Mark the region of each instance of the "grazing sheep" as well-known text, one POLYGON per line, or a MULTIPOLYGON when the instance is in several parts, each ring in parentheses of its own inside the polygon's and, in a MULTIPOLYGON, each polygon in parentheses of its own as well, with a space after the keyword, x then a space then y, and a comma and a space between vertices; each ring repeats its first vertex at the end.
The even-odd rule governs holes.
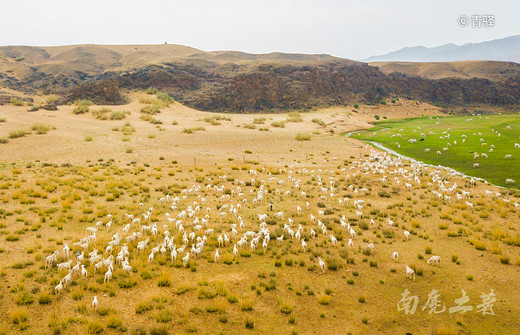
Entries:
POLYGON ((397 262, 398 258, 398 253, 394 251, 391 257, 391 259, 395 262, 397 262))
POLYGON ((97 310, 98 303, 97 296, 94 296, 92 303, 92 308, 93 306, 94 310, 97 310))
POLYGON ((318 257, 318 265, 322 273, 326 272, 325 271, 325 267, 326 265, 325 262, 320 258, 322 257, 318 257))
POLYGON ((407 278, 412 279, 415 281, 415 271, 407 265, 405 265, 405 272, 406 270, 405 274, 407 278))
POLYGON ((507 184, 515 184, 516 183, 515 180, 511 179, 506 179, 505 182, 507 184))
POLYGON ((404 233, 405 238, 406 236, 406 240, 408 240, 410 236, 410 235, 409 231, 405 230, 404 233))
POLYGON ((62 291, 63 287, 62 281, 60 281, 58 285, 55 288, 55 293, 56 295, 60 293, 62 291))
POLYGON ((440 256, 435 256, 435 255, 431 257, 430 257, 427 262, 428 264, 440 266, 441 260, 440 256))

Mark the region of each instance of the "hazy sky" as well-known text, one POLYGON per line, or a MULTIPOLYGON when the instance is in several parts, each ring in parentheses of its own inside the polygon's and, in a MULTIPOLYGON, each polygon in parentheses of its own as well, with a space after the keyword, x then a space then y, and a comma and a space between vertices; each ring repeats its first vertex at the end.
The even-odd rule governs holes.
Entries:
POLYGON ((35 45, 39 46, 77 44, 150 44, 165 43, 187 45, 207 51, 218 50, 235 50, 256 53, 281 52, 322 53, 359 60, 372 55, 383 54, 407 46, 435 46, 447 43, 463 44, 469 42, 478 42, 520 34, 520 1, 490 0, 423 0, 323 0, 319 1, 303 0, 267 0, 259 1, 237 0, 187 0, 183 1, 153 0, 19 0, 1 2, 0 45, 35 45), (460 15, 495 15, 495 26, 491 28, 460 27, 456 21, 460 15))

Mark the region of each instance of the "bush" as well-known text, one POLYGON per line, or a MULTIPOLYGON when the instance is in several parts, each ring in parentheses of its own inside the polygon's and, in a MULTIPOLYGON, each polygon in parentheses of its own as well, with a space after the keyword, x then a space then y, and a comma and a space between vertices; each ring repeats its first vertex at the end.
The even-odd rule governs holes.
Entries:
POLYGON ((112 113, 112 110, 104 107, 105 108, 102 108, 97 110, 93 110, 92 113, 96 119, 104 120, 108 120, 108 115, 106 114, 112 113))
POLYGON ((11 139, 22 137, 26 135, 26 131, 21 129, 19 130, 17 130, 9 132, 9 138, 13 138, 11 139))
POLYGON ((282 122, 274 122, 270 125, 273 127, 278 128, 285 128, 285 122, 281 121, 282 122))
POLYGON ((287 122, 303 122, 303 118, 301 116, 298 112, 292 112, 288 114, 288 117, 287 122))
POLYGON ((164 327, 160 327, 162 328, 152 328, 150 331, 150 335, 168 335, 168 332, 166 328, 164 327))
POLYGON ((313 118, 312 121, 313 122, 321 126, 325 126, 326 125, 324 121, 320 119, 316 118, 313 118))
POLYGON ((253 329, 254 327, 254 321, 248 318, 247 318, 245 323, 245 327, 248 329, 253 329))
POLYGON ((146 91, 146 93, 151 95, 156 94, 158 90, 157 89, 153 87, 149 87, 146 91))
POLYGON ((159 323, 166 323, 171 321, 172 319, 172 312, 168 310, 162 310, 157 314, 156 319, 156 321, 159 323))
POLYGON ((43 293, 39 295, 38 300, 39 304, 46 305, 46 304, 50 304, 52 301, 51 297, 47 293, 43 293))
POLYGON ((160 112, 160 107, 157 105, 149 105, 147 106, 146 106, 141 109, 141 113, 152 115, 159 114, 160 112))
POLYGON ((88 324, 87 331, 88 329, 88 334, 100 334, 102 333, 104 329, 102 325, 96 322, 91 322, 88 324))
POLYGON ((34 124, 30 129, 36 132, 36 134, 45 134, 50 130, 55 128, 49 125, 43 124, 34 124))
POLYGON ((296 140, 301 141, 310 141, 311 139, 311 135, 307 133, 297 133, 295 137, 296 140))
POLYGON ((330 301, 330 296, 326 295, 321 295, 317 297, 317 299, 318 303, 322 305, 329 305, 330 301))
POLYGON ((122 326, 122 320, 118 318, 113 316, 107 320, 107 324, 106 324, 108 328, 118 328, 122 326))
POLYGON ((500 261, 501 263, 506 265, 510 264, 510 258, 506 256, 502 256, 500 259, 500 261))
POLYGON ((8 138, 4 137, 0 137, 0 142, 1 144, 5 144, 8 143, 8 138))
POLYGON ((27 321, 28 319, 28 315, 25 309, 16 309, 16 310, 10 313, 11 322, 14 324, 18 325, 27 321))
POLYGON ((17 305, 28 305, 33 303, 34 301, 34 297, 28 293, 26 292, 24 292, 20 294, 17 301, 16 302, 17 305))
POLYGON ((17 98, 13 98, 9 101, 15 106, 24 106, 24 102, 21 100, 17 98))
POLYGON ((355 109, 359 108, 359 104, 357 103, 356 102, 353 106, 355 107, 353 108, 357 108, 355 109))

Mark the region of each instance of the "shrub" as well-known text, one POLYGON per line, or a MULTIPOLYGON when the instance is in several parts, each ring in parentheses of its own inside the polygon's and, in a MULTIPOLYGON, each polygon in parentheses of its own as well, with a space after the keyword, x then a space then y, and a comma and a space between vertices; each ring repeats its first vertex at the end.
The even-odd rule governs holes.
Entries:
POLYGON ((26 292, 22 292, 19 296, 17 301, 16 302, 17 305, 28 305, 33 303, 34 301, 34 297, 28 293, 26 292))
POLYGON ((295 137, 296 140, 301 141, 310 141, 311 139, 311 135, 307 133, 297 133, 295 137))
POLYGON ((112 110, 108 108, 104 107, 102 108, 97 110, 93 110, 92 113, 96 119, 104 120, 108 120, 108 115, 106 114, 112 113, 112 110))
POLYGON ((280 313, 281 312, 285 314, 289 314, 292 313, 293 309, 293 307, 289 305, 285 304, 283 304, 280 309, 280 313))
POLYGON ((93 137, 91 136, 86 136, 85 139, 85 141, 89 142, 93 140, 93 137))
POLYGON ((14 324, 18 325, 27 321, 28 319, 28 315, 25 309, 17 309, 10 313, 11 322, 14 324))
POLYGON ((164 275, 160 277, 158 281, 158 286, 161 287, 168 287, 170 286, 170 282, 168 276, 166 275, 164 275))
POLYGON ((303 122, 303 118, 301 116, 298 112, 292 112, 288 114, 287 122, 303 122))
POLYGON ((253 306, 252 302, 244 302, 241 306, 241 310, 244 311, 251 311, 253 310, 253 306))
POLYGON ((17 130, 9 132, 9 138, 13 138, 11 139, 22 137, 26 135, 26 132, 27 131, 19 129, 21 130, 17 130))
POLYGON ((87 328, 88 334, 100 334, 102 333, 104 329, 102 325, 96 322, 90 322, 87 328))
POLYGON ((160 310, 156 317, 156 321, 160 323, 166 323, 171 321, 172 319, 172 312, 168 310, 160 310))
POLYGON ((510 264, 510 258, 506 256, 502 256, 500 259, 500 261, 501 263, 506 265, 510 264))
POLYGON ((330 296, 326 295, 321 295, 317 297, 317 299, 318 303, 322 305, 329 305, 330 301, 330 296))
POLYGON ((4 137, 0 137, 0 142, 1 144, 5 144, 8 143, 8 138, 4 137))
POLYGON ((55 128, 49 125, 43 124, 34 124, 31 128, 32 130, 36 132, 36 134, 45 134, 50 130, 55 128))
POLYGON ((285 128, 285 122, 281 121, 282 122, 272 122, 271 126, 277 128, 285 128))
POLYGON ((253 329, 254 327, 254 321, 248 318, 247 318, 245 323, 245 327, 248 329, 253 329))
POLYGON ((157 105, 149 105, 147 106, 146 106, 141 109, 141 113, 152 115, 159 114, 160 112, 160 107, 157 105))
POLYGON ((15 106, 24 106, 24 102, 21 100, 17 98, 13 98, 9 101, 15 106))
POLYGON ((122 320, 114 316, 107 320, 107 322, 106 326, 109 328, 118 328, 122 326, 122 320))
POLYGON ((313 118, 312 121, 313 122, 321 126, 325 126, 326 125, 324 121, 320 119, 316 118, 313 118))
POLYGON ((155 327, 150 330, 150 335, 168 335, 168 332, 166 328, 165 327, 155 328, 155 327))
POLYGON ((355 107, 353 108, 357 108, 355 109, 359 108, 359 104, 357 103, 356 102, 353 106, 355 107))
POLYGON ((43 293, 39 295, 38 300, 39 304, 46 305, 46 304, 50 304, 52 301, 50 295, 46 293, 43 293))
POLYGON ((151 95, 156 94, 158 90, 157 89, 153 87, 149 87, 146 91, 146 93, 151 95))
POLYGON ((88 113, 89 111, 89 105, 90 107, 93 103, 91 101, 87 100, 79 100, 75 102, 75 104, 76 106, 73 111, 74 114, 81 114, 88 113))

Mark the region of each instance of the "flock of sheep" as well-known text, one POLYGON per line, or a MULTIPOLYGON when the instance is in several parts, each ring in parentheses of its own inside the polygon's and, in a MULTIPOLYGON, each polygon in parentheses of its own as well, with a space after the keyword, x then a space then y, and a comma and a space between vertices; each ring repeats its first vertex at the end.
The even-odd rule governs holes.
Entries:
MULTIPOLYGON (((368 158, 355 162, 348 168, 310 170, 294 165, 273 172, 250 170, 247 179, 231 179, 224 175, 213 179, 208 177, 202 182, 183 190, 179 196, 164 195, 154 206, 144 210, 144 204, 140 204, 142 211, 139 215, 125 214, 121 217, 124 222, 113 224, 111 213, 91 227, 87 227, 85 236, 69 246, 66 242, 63 247, 45 258, 45 267, 57 267, 58 272, 67 272, 54 289, 57 295, 71 282, 73 276, 81 276, 86 279, 98 272, 104 273, 104 282, 111 281, 116 267, 130 274, 136 272, 130 263, 146 253, 148 263, 153 263, 159 253, 174 263, 180 258, 184 267, 189 266, 190 259, 198 258, 205 252, 216 264, 222 260, 222 248, 230 248, 235 259, 240 258, 240 250, 262 248, 266 250, 274 247, 271 237, 275 233, 267 221, 275 219, 277 224, 283 224, 283 233, 276 237, 276 245, 280 246, 290 239, 300 244, 302 253, 308 252, 309 241, 320 237, 330 242, 333 248, 339 245, 333 229, 337 223, 324 219, 327 214, 317 206, 316 200, 341 207, 339 226, 348 238, 348 248, 362 245, 374 254, 378 243, 359 241, 359 227, 350 223, 365 219, 374 229, 378 225, 367 212, 363 197, 370 191, 364 187, 355 187, 350 181, 365 175, 375 175, 378 183, 387 185, 390 179, 397 185, 403 184, 406 189, 418 188, 423 183, 427 182, 433 196, 451 202, 453 196, 473 209, 473 204, 469 202, 470 192, 454 183, 450 185, 443 174, 443 170, 418 164, 405 165, 402 159, 371 149, 368 158), (269 203, 278 195, 292 198, 299 203, 291 210, 270 212, 274 208, 285 208, 283 203, 269 203), (310 197, 313 186, 303 182, 304 178, 316 181, 319 189, 319 198, 310 197), (310 224, 296 224, 295 218, 309 219, 310 224), (110 242, 101 246, 97 239, 100 234, 110 242), (216 213, 207 204, 219 203, 216 213), (346 195, 339 195, 341 189, 348 190, 346 195), (151 219, 153 215, 160 215, 158 221, 151 219), (256 214, 247 216, 246 209, 256 214), (66 260, 58 264, 58 258, 66 260)), ((415 280, 415 270, 404 264, 405 277, 415 280)), ((432 255, 427 264, 440 266, 442 258, 438 255, 432 255)), ((323 274, 328 266, 321 257, 317 257, 317 266, 323 274)), ((389 229, 396 229, 395 221, 388 219, 384 224, 389 229)), ((399 254, 397 250, 387 257, 397 263, 399 254)), ((405 230, 401 233, 406 242, 410 237, 410 232, 405 230)), ((500 197, 505 202, 510 201, 489 191, 485 195, 500 197)), ((97 309, 98 301, 95 296, 91 306, 97 309)))

